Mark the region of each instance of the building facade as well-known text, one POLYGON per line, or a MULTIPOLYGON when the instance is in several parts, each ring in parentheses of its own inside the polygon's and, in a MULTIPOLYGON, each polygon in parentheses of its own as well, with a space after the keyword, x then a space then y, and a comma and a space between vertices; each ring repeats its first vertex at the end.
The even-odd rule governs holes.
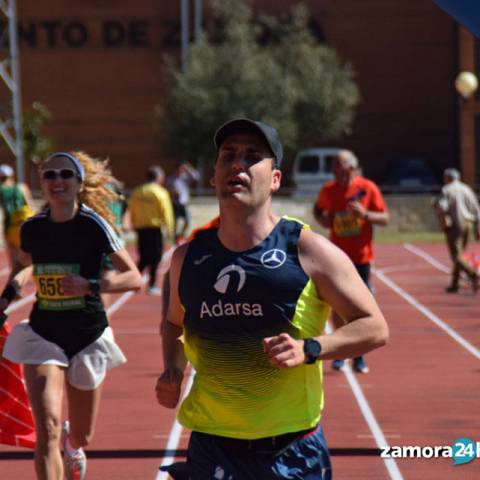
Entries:
MULTIPOLYGON (((55 140, 58 149, 81 149, 95 156, 109 158, 115 175, 131 187, 143 181, 144 172, 150 164, 163 164, 168 171, 174 160, 165 157, 160 140, 162 126, 155 122, 154 108, 165 96, 163 60, 165 54, 180 55, 180 1, 85 0, 78 2, 67 0, 43 0, 39 2, 18 1, 19 37, 22 95, 24 110, 34 101, 41 101, 52 113, 54 118, 48 132, 55 140)), ((458 132, 463 113, 453 86, 460 62, 459 49, 459 30, 455 22, 430 0, 306 0, 306 4, 327 45, 335 49, 341 60, 352 65, 362 98, 353 127, 353 134, 334 144, 353 149, 358 155, 366 175, 381 182, 392 164, 410 158, 421 158, 430 164, 440 180, 440 172, 448 166, 461 166, 471 183, 479 169, 460 160, 459 156, 463 143, 471 143, 480 130, 479 121, 466 139, 458 132)), ((287 0, 257 0, 252 3, 256 11, 274 14, 288 11, 295 2, 287 0)), ((13 164, 13 159, 5 146, 0 146, 0 161, 13 164)), ((35 186, 35 168, 27 163, 27 180, 35 186)), ((475 113, 477 119, 480 108, 471 106, 475 113)))

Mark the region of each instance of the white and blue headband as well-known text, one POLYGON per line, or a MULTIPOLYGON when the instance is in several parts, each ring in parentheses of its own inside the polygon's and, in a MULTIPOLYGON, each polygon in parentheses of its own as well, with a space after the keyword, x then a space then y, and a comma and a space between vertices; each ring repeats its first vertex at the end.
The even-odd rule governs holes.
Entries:
POLYGON ((46 160, 46 162, 58 157, 65 157, 69 159, 73 164, 75 168, 78 178, 83 182, 85 177, 85 173, 84 168, 80 161, 73 155, 67 152, 58 152, 49 156, 46 160))

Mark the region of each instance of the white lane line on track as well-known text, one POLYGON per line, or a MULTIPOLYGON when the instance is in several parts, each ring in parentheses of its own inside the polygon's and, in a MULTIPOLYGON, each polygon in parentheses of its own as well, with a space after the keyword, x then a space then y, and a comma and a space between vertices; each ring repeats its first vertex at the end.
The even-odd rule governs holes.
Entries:
MULTIPOLYGON (((175 420, 169 434, 167 443, 166 450, 174 453, 168 454, 164 456, 162 462, 156 475, 155 480, 166 480, 169 478, 169 474, 166 472, 160 471, 160 468, 171 464, 176 457, 175 453, 176 453, 182 432, 183 427, 179 423, 177 419, 175 420)), ((192 369, 186 385, 181 399, 179 403, 181 403, 188 394, 189 393, 193 383, 194 373, 193 369, 192 369)))
POLYGON ((7 315, 16 310, 17 310, 35 299, 35 293, 33 293, 19 300, 12 303, 5 311, 7 315))
MULTIPOLYGON (((106 311, 108 315, 113 315, 124 303, 132 296, 137 292, 129 291, 121 295, 113 304, 108 307, 106 311)), ((160 273, 164 274, 168 269, 170 262, 172 256, 175 249, 174 247, 171 247, 163 254, 161 264, 159 268, 160 273)), ((148 277, 147 275, 143 275, 142 279, 144 285, 148 277)))
POLYGON ((373 269, 373 273, 386 285, 394 291, 401 297, 430 320, 458 343, 470 353, 478 359, 480 360, 480 351, 451 327, 432 312, 425 306, 419 302, 411 295, 404 290, 392 280, 381 270, 373 269))
POLYGON ((423 250, 409 243, 406 243, 402 246, 408 251, 420 257, 426 261, 439 270, 447 274, 451 273, 451 269, 446 266, 437 260, 429 254, 423 250))
MULTIPOLYGON (((372 434, 376 444, 380 449, 389 445, 383 432, 378 422, 375 417, 358 381, 349 365, 347 363, 342 370, 348 382, 354 396, 365 420, 372 434)), ((403 477, 394 459, 392 458, 384 458, 383 460, 391 480, 403 480, 403 477)), ((326 333, 333 333, 329 324, 326 328, 326 333)))
MULTIPOLYGON (((452 270, 444 264, 435 259, 435 258, 422 249, 413 245, 409 243, 406 243, 402 246, 408 251, 418 256, 424 260, 428 263, 442 272, 447 274, 451 274, 452 270)), ((470 285, 470 280, 466 277, 464 272, 461 272, 460 282, 465 285, 470 285)), ((386 269, 382 269, 382 271, 386 272, 386 269)))
MULTIPOLYGON (((406 271, 410 271, 410 272, 414 269, 419 270, 419 266, 414 264, 407 264, 409 265, 396 266, 386 267, 381 269, 383 273, 397 272, 406 271)), ((427 266, 426 266, 423 268, 431 268, 427 266)))
MULTIPOLYGON (((136 292, 129 291, 124 293, 112 304, 106 310, 107 315, 111 316, 112 315, 122 307, 135 293, 136 292)), ((147 277, 145 275, 143 278, 144 282, 145 281, 147 277)))

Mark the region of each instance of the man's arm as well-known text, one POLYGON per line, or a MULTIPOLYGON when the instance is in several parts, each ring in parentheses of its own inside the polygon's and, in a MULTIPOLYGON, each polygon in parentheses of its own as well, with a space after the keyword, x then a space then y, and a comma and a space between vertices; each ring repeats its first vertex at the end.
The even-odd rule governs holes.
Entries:
POLYGON ((131 195, 127 203, 127 211, 126 215, 128 215, 128 219, 130 227, 130 228, 134 229, 138 226, 137 203, 138 203, 136 190, 134 190, 131 195))
POLYGON ((353 212, 360 218, 374 225, 384 226, 388 224, 389 220, 389 216, 383 196, 377 185, 370 181, 371 197, 367 205, 365 205, 359 200, 350 201, 348 204, 348 209, 353 212))
MULTIPOLYGON (((309 231, 303 231, 299 242, 300 260, 303 267, 315 284, 319 297, 326 301, 332 308, 346 323, 331 334, 316 337, 322 347, 321 359, 349 358, 358 356, 385 344, 388 338, 388 326, 374 298, 358 274, 348 257, 339 249, 324 238, 309 231)), ((281 368, 288 368, 304 363, 303 340, 295 340, 285 333, 265 340, 265 350, 269 354, 272 365, 281 368)))
POLYGON ((175 223, 175 219, 173 211, 173 207, 170 195, 167 190, 162 187, 162 188, 157 197, 157 199, 162 218, 163 223, 165 227, 166 233, 169 239, 170 239, 174 242, 175 223))
POLYGON ((316 203, 313 208, 313 215, 317 222, 323 227, 329 230, 332 226, 332 215, 330 215, 328 211, 325 210, 320 208, 316 203))
POLYGON ((182 165, 182 171, 186 172, 189 177, 190 182, 191 181, 199 181, 200 177, 200 175, 199 171, 195 168, 191 164, 187 162, 182 165))
POLYGON ((166 285, 166 291, 164 283, 164 295, 168 295, 168 301, 165 297, 163 304, 163 312, 160 330, 162 338, 162 346, 164 365, 164 371, 157 381, 156 388, 157 399, 160 404, 168 408, 175 408, 179 400, 184 372, 187 364, 183 343, 181 339, 183 332, 184 311, 180 302, 178 291, 180 274, 183 263, 188 247, 188 243, 177 248, 174 252, 169 273, 165 279, 166 285))
POLYGON ((317 222, 323 227, 327 229, 331 229, 333 221, 333 215, 331 212, 328 190, 324 185, 320 190, 316 199, 315 203, 313 207, 313 215, 317 222))
POLYGON ((382 211, 368 210, 359 202, 352 202, 350 205, 352 209, 358 212, 360 217, 365 220, 372 224, 384 226, 388 224, 389 220, 389 215, 387 211, 382 211))

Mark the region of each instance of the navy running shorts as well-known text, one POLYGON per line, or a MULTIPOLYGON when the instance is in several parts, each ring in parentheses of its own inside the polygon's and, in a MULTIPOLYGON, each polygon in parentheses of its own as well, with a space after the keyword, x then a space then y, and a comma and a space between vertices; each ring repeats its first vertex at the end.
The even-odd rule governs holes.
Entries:
POLYGON ((275 441, 275 448, 269 448, 263 438, 260 442, 255 441, 249 442, 245 440, 228 439, 199 432, 192 432, 190 439, 187 456, 189 474, 191 480, 259 480, 289 479, 308 480, 331 480, 331 464, 328 450, 322 427, 318 427, 306 434, 301 433, 297 436, 292 435, 290 442, 285 445, 279 445, 275 441))

